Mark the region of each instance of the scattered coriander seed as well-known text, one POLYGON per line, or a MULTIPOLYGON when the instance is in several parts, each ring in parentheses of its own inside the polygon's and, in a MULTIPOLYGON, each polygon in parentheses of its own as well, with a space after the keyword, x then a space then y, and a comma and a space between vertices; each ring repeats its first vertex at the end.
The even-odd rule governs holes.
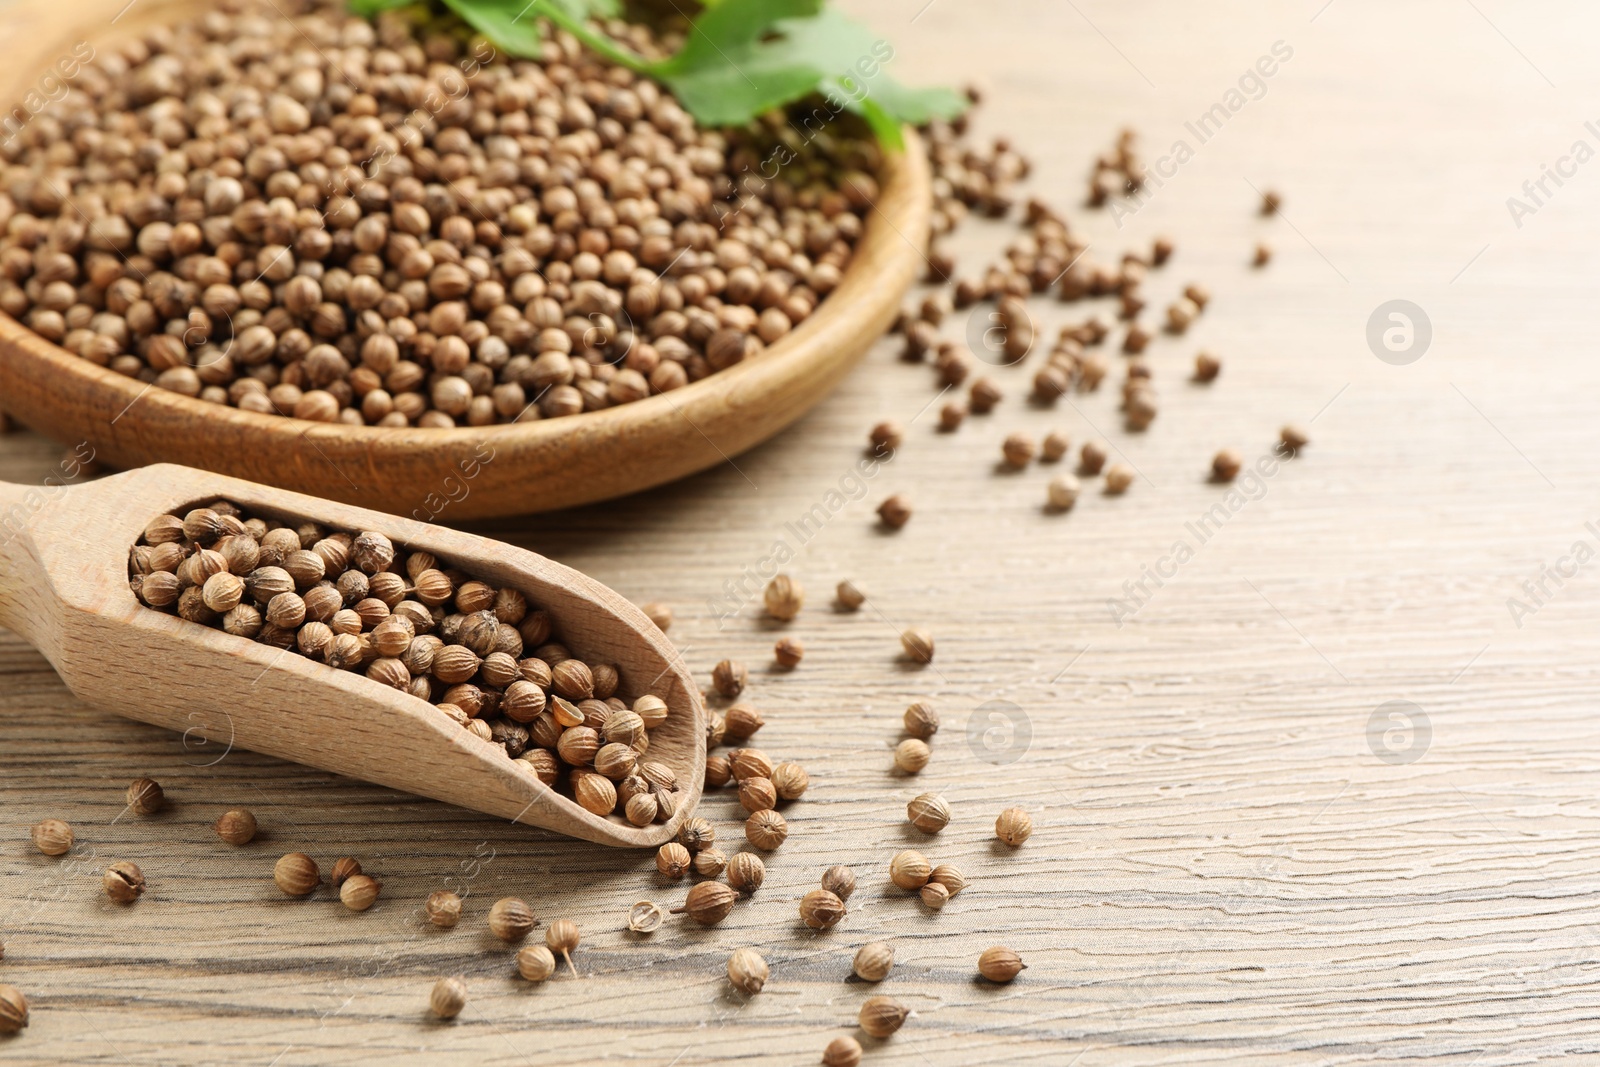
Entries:
POLYGON ((1242 467, 1243 460, 1237 449, 1225 448, 1216 453, 1212 461, 1211 468, 1212 480, 1219 482, 1231 482, 1236 478, 1242 467))
POLYGON ((456 1018, 465 1007, 467 1000, 467 988, 462 978, 458 977, 440 978, 434 986, 430 995, 430 1009, 436 1017, 447 1020, 456 1018))
POLYGON ((492 933, 501 940, 508 943, 515 943, 524 939, 539 923, 527 902, 518 898, 507 897, 499 900, 491 907, 488 917, 488 925, 492 933))
POLYGON ((1137 432, 1145 430, 1153 422, 1159 411, 1155 393, 1151 388, 1137 387, 1127 393, 1124 414, 1125 425, 1129 430, 1137 432))
POLYGON ((1135 475, 1131 467, 1120 463, 1111 465, 1106 471, 1105 478, 1105 493, 1112 495, 1119 495, 1127 490, 1133 483, 1135 475))
POLYGON ((257 833, 257 822, 253 814, 246 809, 234 809, 223 814, 213 826, 220 839, 229 844, 238 846, 249 843, 257 833))
POLYGON ((894 855, 889 866, 890 880, 901 889, 917 890, 927 883, 932 869, 931 865, 924 855, 914 850, 907 850, 894 855))
POLYGON ((946 886, 930 881, 918 890, 920 902, 931 910, 940 910, 950 900, 950 894, 946 886))
POLYGON ((1070 440, 1067 435, 1058 431, 1051 431, 1043 440, 1040 452, 1040 459, 1045 462, 1057 462, 1067 455, 1070 448, 1070 440))
POLYGON ((1124 337, 1122 349, 1124 353, 1136 355, 1144 351, 1150 342, 1152 335, 1137 323, 1130 325, 1124 337))
POLYGON ((904 729, 911 737, 926 741, 938 732, 940 721, 938 713, 930 703, 919 701, 908 706, 903 717, 904 729))
POLYGON ((899 1030, 910 1013, 908 1009, 892 998, 881 996, 874 996, 863 1003, 858 1014, 858 1021, 862 1029, 870 1036, 881 1039, 889 1037, 899 1030))
POLYGON ((556 959, 551 949, 543 945, 526 945, 517 952, 515 962, 519 975, 524 979, 531 982, 543 982, 553 974, 556 968, 556 959))
POLYGON ((151 815, 160 811, 165 803, 164 792, 159 783, 149 778, 140 778, 133 781, 127 789, 126 800, 128 808, 138 815, 151 815))
POLYGON ((459 923, 462 907, 462 900, 455 892, 440 890, 430 894, 424 905, 424 915, 428 922, 437 927, 445 929, 453 928, 459 923))
POLYGON ((774 808, 777 801, 777 792, 770 779, 758 777, 749 777, 739 783, 738 794, 740 804, 746 812, 752 814, 774 808))
POLYGON ((314 860, 306 854, 298 852, 291 852, 283 856, 276 862, 273 873, 273 880, 280 890, 290 896, 306 896, 315 890, 320 883, 320 871, 314 860))
POLYGON ((1252 265, 1257 268, 1262 268, 1269 264, 1273 255, 1273 251, 1270 245, 1262 242, 1256 244, 1252 259, 1252 265))
POLYGON ((1065 473, 1052 478, 1047 488, 1047 498, 1049 506, 1055 511, 1067 511, 1073 507, 1081 491, 1081 483, 1075 475, 1065 473))
POLYGON ((72 827, 66 822, 56 819, 46 819, 32 827, 32 839, 35 846, 41 853, 51 856, 61 856, 72 849, 74 841, 74 833, 72 827))
POLYGON ((1006 464, 1014 468, 1024 468, 1033 459, 1037 451, 1037 445, 1030 434, 1015 432, 1006 437, 1002 444, 1002 454, 1006 464))
POLYGON ((839 582, 836 588, 836 599, 839 606, 848 611, 854 611, 860 608, 866 598, 864 593, 849 579, 839 582))
POLYGON ((1209 290, 1198 283, 1192 283, 1184 288, 1184 297, 1194 303, 1198 308, 1203 310, 1209 302, 1210 298, 1209 290))
POLYGON ((764 591, 764 604, 767 614, 776 619, 783 621, 790 621, 798 615, 804 603, 804 591, 799 582, 784 574, 779 574, 768 583, 764 591))
POLYGON ((724 715, 724 736, 727 741, 744 741, 757 733, 766 722, 758 709, 746 704, 735 704, 727 709, 724 715))
POLYGON ((777 811, 769 809, 755 812, 746 820, 745 829, 747 840, 758 849, 770 851, 782 845, 788 834, 788 827, 784 816, 777 811))
POLYGON ((349 878, 362 873, 362 867, 359 861, 351 857, 343 857, 336 861, 330 873, 330 883, 334 889, 340 889, 349 878))
POLYGON ((863 1051, 861 1045, 855 1038, 848 1036, 835 1037, 826 1047, 822 1057, 823 1067, 859 1067, 862 1060, 863 1051))
POLYGON ((924 628, 911 627, 901 633, 901 643, 906 657, 918 663, 927 664, 933 661, 935 650, 935 642, 931 633, 924 628))
POLYGON ((628 914, 627 927, 631 932, 647 935, 660 928, 665 914, 660 906, 650 901, 638 901, 631 907, 628 914))
POLYGON ((833 893, 842 900, 848 900, 856 888, 856 878, 850 867, 843 865, 835 865, 828 868, 821 877, 821 887, 833 893))
POLYGON ((765 870, 764 863, 759 856, 748 852, 739 852, 731 858, 726 869, 727 882, 732 888, 747 895, 756 892, 764 882, 765 870))
POLYGON ((687 848, 677 842, 669 842, 659 847, 656 857, 656 865, 659 872, 665 877, 672 880, 680 880, 688 871, 693 860, 687 848))
POLYGON ((698 853, 693 858, 692 865, 695 873, 705 877, 716 877, 722 874, 728 863, 728 859, 725 853, 715 848, 709 848, 698 853))
POLYGON ((726 756, 708 756, 706 763, 706 776, 705 785, 707 789, 724 787, 732 778, 731 765, 726 756))
POLYGON ((1214 381, 1220 373, 1221 367, 1221 362, 1219 358, 1210 352, 1202 351, 1196 355, 1193 380, 1202 383, 1208 383, 1214 381))
POLYGON ((1107 460, 1109 447, 1105 442, 1098 440, 1092 440, 1085 443, 1080 450, 1080 472, 1085 475, 1092 476, 1099 474, 1104 467, 1107 460))
POLYGON ((1026 967, 1017 953, 1008 948, 996 946, 987 949, 980 955, 978 969, 981 976, 990 981, 998 983, 1009 983, 1026 967))
POLYGON ((769 977, 769 966, 759 952, 751 948, 739 948, 731 954, 727 963, 727 974, 730 982, 735 988, 748 995, 754 995, 760 993, 769 977))
POLYGON ((747 679, 747 672, 743 664, 732 660, 724 659, 715 666, 712 673, 713 686, 718 694, 730 698, 736 698, 743 692, 747 679))
POLYGON ((807 927, 817 930, 830 929, 844 918, 847 912, 846 904, 835 894, 828 890, 819 888, 808 891, 802 898, 799 908, 801 919, 807 927))
POLYGON ((972 414, 988 414, 1003 398, 1003 392, 993 380, 987 377, 980 377, 969 387, 969 408, 972 414))
POLYGON ((365 874, 358 874, 347 878, 339 888, 340 901, 350 910, 359 912, 367 910, 377 901, 381 892, 381 883, 365 874))
POLYGON ((886 458, 901 446, 904 435, 904 429, 897 421, 887 420, 875 425, 869 433, 869 453, 880 458, 886 458))
POLYGON ((799 799, 809 787, 809 774, 800 764, 790 761, 775 765, 770 779, 779 798, 790 801, 799 799))
POLYGON ((1183 334, 1198 316, 1201 308, 1193 301, 1184 296, 1166 308, 1167 326, 1168 331, 1174 334, 1183 334))
POLYGON ((892 529, 899 529, 904 527, 912 516, 912 510, 910 502, 903 494, 894 494, 883 501, 876 511, 883 525, 892 529))
POLYGON ((670 629, 674 616, 671 606, 662 602, 651 602, 640 607, 644 614, 664 633, 670 629))
POLYGON ((787 670, 797 667, 804 657, 804 645, 799 639, 787 636, 778 640, 774 646, 774 661, 782 668, 787 670))
POLYGON ((738 782, 748 777, 758 777, 771 778, 775 766, 763 751, 752 748, 741 748, 731 751, 730 758, 733 778, 738 782))
POLYGON ((1309 443, 1309 432, 1297 424, 1286 424, 1280 431, 1281 452, 1288 455, 1295 455, 1309 443))
POLYGON ((1021 807, 1013 807, 1004 810, 997 819, 995 828, 996 836, 1006 844, 1015 847, 1022 845, 1030 836, 1033 828, 1031 818, 1021 807))
POLYGON ((917 738, 906 738, 895 747, 894 757, 895 767, 904 774, 916 774, 925 768, 931 757, 931 750, 927 743, 917 738))
POLYGON ((873 942, 862 946, 855 955, 853 962, 853 973, 862 980, 875 983, 883 980, 889 975, 894 963, 894 948, 886 942, 873 942))
POLYGON ((553 922, 546 930, 546 943, 551 952, 560 953, 574 976, 578 975, 570 953, 577 948, 581 940, 579 930, 576 923, 569 919, 560 919, 553 922))
POLYGON ((1262 192, 1261 196, 1260 213, 1264 216, 1270 216, 1276 214, 1281 207, 1282 197, 1277 191, 1269 189, 1262 192))
POLYGON ((968 410, 966 405, 959 401, 951 401, 943 405, 940 411, 938 427, 940 431, 948 433, 959 429, 967 414, 968 410))
POLYGON ((714 827, 708 820, 701 817, 692 817, 679 830, 678 840, 689 852, 694 853, 710 847, 714 844, 716 836, 714 827))
POLYGON ((693 921, 703 926, 711 926, 721 922, 731 912, 738 895, 733 888, 720 882, 708 881, 699 883, 692 887, 687 896, 684 905, 671 909, 672 914, 685 913, 693 921))
POLYGON ((145 890, 145 879, 139 867, 131 862, 122 861, 111 864, 103 874, 103 887, 108 897, 118 904, 128 904, 138 899, 145 890))
POLYGON ((908 820, 918 829, 927 833, 936 833, 944 829, 950 821, 951 813, 948 805, 941 796, 931 793, 923 793, 909 802, 907 809, 908 820))
POLYGON ((29 1026, 29 1006, 26 998, 20 990, 10 984, 0 984, 0 1034, 15 1034, 29 1026))

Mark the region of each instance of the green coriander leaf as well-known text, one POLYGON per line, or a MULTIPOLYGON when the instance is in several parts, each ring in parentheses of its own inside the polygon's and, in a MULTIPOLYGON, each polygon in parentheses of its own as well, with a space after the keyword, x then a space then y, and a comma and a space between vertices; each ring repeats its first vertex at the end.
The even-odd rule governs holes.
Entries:
POLYGON ((420 0, 350 0, 350 7, 354 13, 369 18, 385 11, 397 9, 415 4, 420 0))
POLYGON ((486 37, 497 47, 517 56, 536 57, 540 54, 540 35, 533 4, 526 0, 441 0, 444 4, 464 21, 486 37))

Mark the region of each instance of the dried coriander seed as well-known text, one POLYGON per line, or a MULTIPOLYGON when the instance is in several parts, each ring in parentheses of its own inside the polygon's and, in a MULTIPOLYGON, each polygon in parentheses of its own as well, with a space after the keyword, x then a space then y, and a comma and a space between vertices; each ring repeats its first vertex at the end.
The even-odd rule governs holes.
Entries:
POLYGON ((253 814, 245 809, 234 809, 223 814, 214 825, 215 833, 226 843, 237 846, 243 845, 252 841, 257 832, 257 821, 253 814))
POLYGON ((732 777, 731 765, 726 756, 707 756, 706 769, 705 787, 709 789, 720 788, 728 784, 732 777))
POLYGON ((1287 424, 1280 430, 1280 451, 1291 456, 1295 455, 1309 443, 1309 434, 1305 429, 1297 424, 1287 424))
POLYGON ((777 801, 777 791, 769 779, 757 777, 749 777, 739 783, 738 794, 740 804, 746 812, 752 814, 774 808, 777 801))
POLYGON ((842 900, 848 900, 856 888, 856 879, 854 873, 847 865, 835 865, 828 868, 823 874, 820 881, 823 888, 833 893, 842 900))
POLYGON ((139 898, 145 890, 145 878, 138 866, 130 862, 123 861, 111 864, 104 872, 102 881, 105 892, 114 902, 121 904, 131 903, 139 898))
POLYGON ((1241 455, 1236 449, 1224 448, 1216 453, 1212 461, 1211 468, 1212 480, 1219 482, 1231 482, 1236 478, 1242 467, 1243 461, 1241 455))
POLYGON ((516 953, 515 962, 519 975, 524 979, 531 982, 543 982, 553 974, 556 968, 556 959, 551 949, 543 945, 526 945, 516 953))
POLYGON ((862 946, 855 955, 852 967, 854 974, 862 980, 875 983, 884 980, 892 970, 894 962, 894 948, 886 942, 873 942, 862 946))
POLYGON ((1050 507, 1057 511, 1067 511, 1073 507, 1081 492, 1081 484, 1078 478, 1070 474, 1061 474, 1051 480, 1047 488, 1047 500, 1050 507))
POLYGON ((1202 351, 1196 355, 1193 376, 1194 382, 1207 383, 1214 381, 1220 373, 1221 367, 1221 362, 1219 358, 1208 352, 1202 351))
POLYGON ((29 1004, 23 993, 14 986, 7 984, 0 984, 0 1034, 15 1034, 29 1026, 29 1004))
POLYGON ((151 815, 160 811, 165 803, 164 791, 157 781, 149 778, 140 778, 133 781, 127 789, 126 802, 129 809, 140 815, 151 815))
POLYGON ((51 856, 62 856, 72 849, 74 842, 74 831, 68 823, 57 819, 46 819, 32 827, 32 839, 35 846, 41 853, 51 856))
POLYGON ((940 431, 949 433, 959 429, 967 414, 968 410, 966 405, 958 401, 950 401, 941 407, 938 427, 940 431))
POLYGON ((320 872, 316 863, 308 855, 298 852, 291 852, 283 856, 276 862, 273 873, 273 879, 278 888, 288 896, 307 896, 320 885, 320 872))
POLYGON ((760 777, 771 778, 775 766, 762 750, 750 748, 740 748, 730 752, 730 762, 733 778, 738 782, 747 777, 760 777))
POLYGON ((889 1037, 899 1030, 911 1013, 905 1006, 892 998, 881 996, 874 996, 863 1003, 858 1014, 858 1021, 862 1029, 870 1036, 881 1039, 889 1037))
POLYGON ((726 968, 729 981, 735 988, 748 995, 754 995, 760 993, 769 977, 769 966, 759 952, 750 948, 739 948, 730 955, 726 968))
POLYGON ((343 857, 336 861, 330 872, 330 883, 334 889, 339 889, 350 878, 362 873, 362 867, 359 861, 351 857, 343 857))
POLYGON ((716 877, 722 874, 728 863, 728 859, 725 853, 718 849, 710 848, 696 854, 693 859, 692 864, 695 873, 705 877, 716 877))
POLYGON ((1252 258, 1252 267, 1262 268, 1270 263, 1273 253, 1271 246, 1264 242, 1256 243, 1252 258))
POLYGON ((906 774, 916 774, 925 768, 931 757, 931 750, 927 743, 917 738, 907 738, 897 745, 894 752, 894 760, 897 770, 906 774))
POLYGON ((381 883, 365 874, 358 874, 347 878, 339 888, 340 902, 349 910, 359 912, 369 909, 377 900, 381 893, 381 883))
POLYGON ((907 813, 908 820, 918 829, 927 833, 936 833, 944 829, 950 821, 951 813, 948 804, 938 794, 926 793, 913 798, 908 804, 907 813))
POLYGON ((730 698, 736 698, 744 691, 748 675, 743 664, 732 660, 724 659, 715 666, 712 673, 713 686, 718 694, 730 698))
POLYGON ((876 511, 883 525, 892 529, 899 529, 904 527, 912 516, 912 509, 908 498, 901 494, 894 494, 883 501, 876 511))
POLYGON ((937 712, 931 704, 923 701, 917 701, 908 706, 903 717, 904 728, 911 737, 926 741, 936 734, 939 728, 940 720, 937 712))
POLYGON ((689 849, 677 842, 667 842, 658 849, 655 860, 657 869, 663 876, 672 880, 679 880, 687 874, 693 861, 689 849))
POLYGON ((1282 197, 1276 190, 1268 189, 1261 193, 1260 213, 1264 216, 1270 216, 1275 214, 1281 209, 1282 197))
POLYGON ((768 583, 764 591, 764 606, 768 615, 781 621, 790 621, 798 615, 804 603, 804 591, 799 582, 784 574, 779 574, 768 583))
POLYGON ((895 855, 891 861, 889 871, 891 881, 900 888, 910 890, 917 890, 927 883, 932 869, 931 865, 925 856, 914 850, 906 850, 895 855))
POLYGON ((716 837, 715 829, 709 821, 701 817, 695 817, 686 821, 680 829, 678 836, 679 843, 690 852, 694 853, 710 847, 714 844, 716 837))
POLYGON ((686 913, 690 919, 703 926, 711 926, 721 922, 731 912, 738 895, 733 888, 720 882, 707 881, 695 885, 689 892, 683 906, 671 909, 673 914, 686 913))
POLYGON ((794 669, 802 661, 805 652, 803 643, 797 638, 786 636, 778 640, 774 646, 774 659, 778 666, 786 670, 794 669))
POLYGON ((627 927, 631 932, 646 935, 652 933, 661 926, 664 916, 663 908, 651 901, 638 901, 629 909, 627 927))
POLYGON ((979 957, 978 969, 981 976, 989 981, 999 983, 1009 983, 1026 967, 1017 953, 1008 948, 997 946, 986 949, 979 957))
POLYGON ((1109 447, 1105 442, 1098 440, 1091 440, 1083 445, 1080 451, 1080 473, 1090 476, 1098 475, 1104 467, 1108 458, 1109 447))
POLYGON ((767 852, 779 847, 787 837, 788 827, 784 816, 774 810, 763 810, 750 815, 745 824, 745 833, 748 841, 757 848, 767 852))
POLYGON ((822 1059, 823 1067, 859 1067, 862 1060, 863 1052, 861 1045, 855 1038, 848 1036, 841 1036, 833 1039, 825 1048, 822 1059))
POLYGON ((839 606, 848 611, 854 611, 860 608, 866 599, 865 595, 851 580, 843 580, 836 586, 836 600, 839 606))
POLYGON ((947 864, 941 864, 935 866, 929 874, 929 883, 936 883, 944 887, 950 896, 958 895, 969 884, 957 867, 947 864))
POLYGON ((845 903, 835 894, 828 890, 819 888, 808 891, 801 900, 799 910, 802 921, 809 928, 819 930, 831 928, 844 918, 847 911, 845 903))
POLYGON ((1135 475, 1131 467, 1124 464, 1117 463, 1112 465, 1105 471, 1105 493, 1112 495, 1119 495, 1127 490, 1133 483, 1135 475))
POLYGON ((447 1020, 456 1018, 465 1007, 467 1000, 467 988, 462 978, 458 977, 439 978, 431 991, 429 1003, 431 1012, 438 1018, 447 1020))
POLYGON ((944 885, 930 881, 918 889, 919 901, 931 910, 940 910, 949 900, 950 894, 944 885))
POLYGON ((760 730, 765 723, 764 718, 757 708, 744 704, 734 704, 724 714, 724 735, 726 740, 739 741, 746 740, 760 730))
POLYGON ((507 943, 515 943, 524 939, 539 923, 527 902, 518 898, 508 897, 499 900, 491 907, 488 917, 488 925, 494 936, 507 943))
POLYGON ((1017 432, 1007 435, 1002 444, 1002 453, 1004 461, 1008 466, 1019 469, 1027 466, 1033 459, 1037 451, 1037 446, 1032 436, 1024 433, 1017 432))
POLYGON ((887 458, 900 447, 904 437, 904 428, 895 420, 886 420, 875 425, 869 433, 869 453, 879 458, 887 458))
POLYGON ((764 882, 765 871, 764 862, 757 855, 747 852, 741 852, 734 855, 728 863, 726 870, 728 884, 734 889, 747 895, 756 892, 764 882))
POLYGON ((799 799, 809 787, 810 781, 808 772, 799 764, 791 761, 787 761, 774 767, 770 779, 779 798, 790 801, 799 799))
POLYGON ((428 922, 437 927, 447 929, 455 927, 461 918, 462 900, 456 893, 442 890, 433 892, 427 899, 424 906, 424 915, 428 922))
POLYGON ((671 606, 662 602, 650 602, 640 607, 644 614, 664 633, 670 629, 674 616, 671 606))
POLYGON ((924 628, 913 627, 901 632, 901 644, 906 657, 917 663, 926 664, 931 663, 934 657, 935 643, 932 634, 924 628))
POLYGON ((1012 807, 1003 811, 997 819, 995 829, 996 836, 1007 845, 1017 847, 1024 843, 1032 833, 1032 819, 1021 807, 1012 807))
POLYGON ((551 952, 560 953, 573 975, 578 975, 570 953, 577 948, 581 940, 579 930, 576 923, 569 919, 561 919, 553 922, 546 930, 546 943, 551 952))

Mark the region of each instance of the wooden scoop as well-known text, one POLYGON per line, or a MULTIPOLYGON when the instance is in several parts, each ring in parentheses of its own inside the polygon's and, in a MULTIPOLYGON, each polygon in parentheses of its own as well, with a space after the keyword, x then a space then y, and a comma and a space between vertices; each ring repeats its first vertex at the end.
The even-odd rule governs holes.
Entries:
POLYGON ((214 743, 217 753, 238 746, 611 846, 654 847, 672 838, 701 797, 705 762, 704 708, 676 649, 639 609, 602 584, 551 560, 486 538, 179 466, 157 464, 76 487, 29 487, 0 483, 0 622, 42 651, 77 697, 120 714, 214 743), (218 499, 231 500, 254 516, 382 533, 407 550, 425 550, 488 582, 517 588, 552 616, 561 640, 590 660, 617 664, 625 694, 661 696, 671 711, 665 724, 651 732, 649 757, 676 772, 681 801, 671 821, 642 828, 590 813, 549 787, 493 743, 482 740, 418 698, 346 671, 148 608, 129 590, 128 555, 150 519, 165 513, 180 514, 218 499))

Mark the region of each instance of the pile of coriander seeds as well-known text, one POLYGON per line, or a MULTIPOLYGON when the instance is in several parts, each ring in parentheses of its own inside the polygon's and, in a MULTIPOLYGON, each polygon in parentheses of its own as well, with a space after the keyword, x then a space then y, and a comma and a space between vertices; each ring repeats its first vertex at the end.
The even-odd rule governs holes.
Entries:
MULTIPOLYGON (((778 113, 741 131, 701 130, 665 89, 585 50, 567 33, 547 33, 541 60, 508 59, 454 18, 427 19, 414 8, 369 21, 346 11, 345 0, 223 0, 201 13, 100 52, 58 101, 0 147, 0 308, 48 340, 119 374, 191 397, 262 414, 386 427, 484 425, 580 414, 667 392, 756 355, 810 315, 842 278, 877 190, 879 149, 849 122, 806 141, 778 113), (757 174, 777 149, 793 159, 770 181, 757 174)), ((606 27, 645 57, 664 55, 675 42, 635 23, 606 27)))
POLYGON ((351 671, 434 705, 440 713, 494 746, 548 786, 564 788, 582 808, 599 816, 616 814, 639 826, 671 819, 679 804, 678 782, 670 767, 647 759, 651 730, 665 723, 670 710, 662 699, 645 693, 629 704, 617 695, 623 684, 616 666, 579 660, 559 639, 548 613, 528 603, 521 591, 480 581, 424 551, 405 551, 381 533, 330 530, 311 522, 294 525, 249 516, 230 502, 220 501, 177 515, 152 518, 130 556, 130 586, 144 605, 263 644, 296 652, 333 669, 351 671))

